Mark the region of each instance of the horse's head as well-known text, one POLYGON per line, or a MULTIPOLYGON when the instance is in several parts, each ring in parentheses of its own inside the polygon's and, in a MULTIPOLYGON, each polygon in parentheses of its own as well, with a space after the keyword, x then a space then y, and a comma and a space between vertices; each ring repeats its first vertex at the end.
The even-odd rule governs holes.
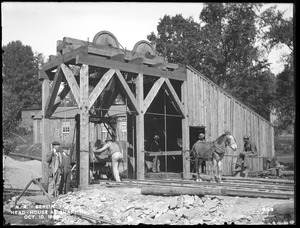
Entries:
POLYGON ((234 150, 235 152, 237 148, 237 146, 236 141, 234 137, 228 132, 226 134, 226 146, 228 146, 234 150))

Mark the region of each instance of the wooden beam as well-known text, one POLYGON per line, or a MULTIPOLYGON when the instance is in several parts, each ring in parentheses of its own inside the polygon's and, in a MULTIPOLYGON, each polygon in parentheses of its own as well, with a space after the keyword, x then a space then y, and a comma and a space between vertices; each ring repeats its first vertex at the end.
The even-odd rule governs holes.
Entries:
POLYGON ((63 74, 60 66, 59 65, 55 74, 54 78, 50 91, 50 95, 46 103, 46 109, 45 118, 51 118, 49 117, 53 114, 51 113, 54 103, 56 97, 62 81, 63 74))
POLYGON ((182 120, 182 147, 183 155, 182 153, 183 167, 183 179, 189 179, 190 177, 190 155, 189 148, 190 150, 189 137, 190 139, 189 132, 188 112, 188 99, 187 82, 183 82, 181 86, 181 90, 182 102, 184 110, 185 115, 183 119, 182 120))
POLYGON ((47 187, 48 185, 49 180, 48 169, 47 156, 50 152, 50 143, 51 138, 50 125, 50 120, 49 118, 45 118, 46 110, 46 103, 48 99, 50 91, 50 82, 48 79, 44 79, 42 85, 42 114, 43 112, 42 121, 42 183, 44 183, 47 187))
POLYGON ((215 186, 211 187, 204 186, 200 186, 196 188, 184 186, 176 187, 166 186, 162 187, 154 186, 149 186, 145 187, 141 187, 141 193, 144 195, 194 195, 198 195, 202 196, 207 195, 216 195, 220 196, 225 195, 226 190, 222 188, 216 188, 215 186))
POLYGON ((109 98, 108 101, 104 103, 103 107, 100 108, 103 108, 102 112, 102 116, 105 116, 108 112, 108 110, 111 106, 117 97, 119 93, 120 92, 116 90, 115 89, 109 98))
POLYGON ((57 108, 61 103, 64 99, 67 94, 69 93, 70 89, 70 87, 66 84, 60 93, 59 93, 54 102, 54 106, 53 104, 52 109, 50 115, 50 116, 54 113, 57 108))
POLYGON ((129 100, 129 102, 134 110, 131 111, 135 111, 139 113, 139 107, 138 109, 137 99, 136 101, 135 97, 131 91, 123 76, 119 70, 116 70, 116 74, 121 84, 120 88, 124 94, 129 100))
POLYGON ((156 96, 161 87, 165 81, 165 78, 159 78, 154 84, 151 89, 148 93, 147 96, 144 101, 144 105, 143 110, 145 114, 146 112, 150 106, 152 102, 156 96))
POLYGON ((125 62, 124 58, 125 54, 119 53, 121 54, 117 54, 110 57, 112 58, 109 59, 121 62, 125 62))
POLYGON ((88 110, 89 104, 89 91, 88 93, 89 82, 88 65, 83 64, 80 70, 80 99, 81 97, 80 104, 80 167, 79 188, 81 189, 87 186, 88 186, 89 182, 89 108, 88 110))
POLYGON ((65 64, 71 61, 71 60, 75 60, 76 56, 80 54, 82 55, 86 55, 88 52, 88 48, 85 46, 83 46, 76 49, 71 52, 58 56, 55 58, 42 65, 42 70, 47 71, 51 71, 57 68, 60 64, 64 63, 65 64))
POLYGON ((144 62, 143 58, 139 57, 131 59, 127 62, 134 64, 137 64, 142 65, 144 62))
POLYGON ((76 64, 86 64, 94 66, 106 68, 117 69, 122 71, 135 73, 139 73, 152 76, 168 78, 176 80, 185 81, 187 80, 186 73, 174 71, 164 71, 157 69, 149 67, 143 65, 139 65, 130 63, 122 63, 117 61, 111 60, 110 60, 96 56, 88 55, 89 56, 83 55, 78 55, 76 58, 76 64))
POLYGON ((156 156, 174 156, 181 155, 184 153, 181 151, 163 151, 159 152, 145 152, 146 156, 151 156, 149 157, 156 156))
POLYGON ((166 86, 165 87, 166 90, 168 91, 169 97, 172 101, 175 106, 175 107, 179 113, 183 116, 185 116, 185 111, 180 100, 169 79, 167 78, 165 81, 166 86))
POLYGON ((111 79, 115 73, 116 71, 112 69, 109 70, 109 71, 105 73, 93 90, 89 96, 89 105, 88 109, 90 109, 93 105, 94 103, 102 92, 103 90, 111 79))
POLYGON ((72 72, 66 65, 62 63, 61 65, 61 69, 63 70, 65 77, 72 92, 77 103, 78 107, 82 106, 81 105, 81 103, 79 91, 79 87, 75 78, 72 72))
POLYGON ((143 153, 144 149, 144 114, 145 114, 142 109, 143 109, 143 100, 144 96, 143 85, 143 75, 139 73, 136 79, 136 88, 137 106, 137 110, 139 114, 140 115, 136 115, 136 141, 137 167, 137 179, 139 180, 143 180, 145 179, 145 175, 144 170, 145 170, 144 165, 145 154, 143 153))

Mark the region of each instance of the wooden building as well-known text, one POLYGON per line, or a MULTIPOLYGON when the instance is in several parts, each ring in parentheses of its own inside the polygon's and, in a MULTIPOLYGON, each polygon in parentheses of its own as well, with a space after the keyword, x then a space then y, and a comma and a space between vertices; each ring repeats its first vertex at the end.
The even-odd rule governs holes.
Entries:
MULTIPOLYGON (((62 145, 75 146, 76 124, 75 117, 79 112, 78 107, 58 107, 55 111, 50 118, 50 135, 52 140, 60 142, 62 145)), ((124 105, 113 105, 108 112, 108 116, 116 117, 117 126, 116 127, 116 137, 118 141, 127 141, 126 124, 126 113, 124 105)), ((90 129, 90 142, 94 144, 98 138, 102 142, 104 142, 108 134, 108 131, 106 127, 103 123, 101 124, 93 123, 91 122, 89 127, 90 129)), ((43 132, 42 123, 42 111, 39 111, 33 118, 33 133, 34 143, 42 143, 42 136, 43 132)))
MULTIPOLYGON (((246 106, 189 66, 184 66, 167 62, 164 57, 157 55, 152 45, 146 41, 138 41, 131 51, 121 49, 115 36, 108 31, 101 31, 94 36, 93 43, 66 37, 57 42, 57 55, 52 57, 50 61, 44 64, 38 77, 43 81, 43 111, 42 158, 44 162, 52 140, 49 126, 51 117, 68 92, 72 91, 79 108, 80 122, 77 157, 79 185, 83 187, 88 185, 89 156, 90 122, 106 122, 107 113, 117 96, 121 95, 126 104, 127 138, 126 159, 128 159, 128 171, 130 178, 145 179, 145 173, 144 164, 147 157, 159 155, 162 160, 162 171, 167 172, 177 172, 182 174, 182 178, 190 179, 190 172, 189 151, 197 132, 206 129, 206 140, 214 140, 226 130, 230 131, 237 140, 240 151, 242 147, 242 135, 248 132, 258 145, 259 155, 254 161, 252 166, 256 169, 263 169, 262 158, 274 155, 273 128, 271 124, 246 106), (150 152, 148 147, 155 134, 160 135, 161 152, 150 152), (58 90, 63 82, 64 89, 58 94, 58 90), (53 81, 51 88, 49 81, 53 81)), ((229 150, 224 163, 224 174, 229 174, 232 165, 238 155, 229 150)), ((46 169, 47 165, 43 164, 43 180, 47 182, 46 169)))

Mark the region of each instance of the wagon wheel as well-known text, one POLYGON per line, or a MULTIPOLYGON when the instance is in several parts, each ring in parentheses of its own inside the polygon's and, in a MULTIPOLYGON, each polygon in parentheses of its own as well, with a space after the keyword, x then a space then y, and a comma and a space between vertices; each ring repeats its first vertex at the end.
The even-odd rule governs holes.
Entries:
POLYGON ((134 45, 134 47, 132 51, 134 53, 138 52, 141 53, 145 53, 143 54, 148 55, 154 56, 156 55, 154 47, 147 41, 143 40, 142 40, 138 42, 134 45))
POLYGON ((100 31, 94 36, 93 41, 94 43, 108 46, 112 47, 119 48, 119 43, 116 37, 111 33, 107 31, 100 31))

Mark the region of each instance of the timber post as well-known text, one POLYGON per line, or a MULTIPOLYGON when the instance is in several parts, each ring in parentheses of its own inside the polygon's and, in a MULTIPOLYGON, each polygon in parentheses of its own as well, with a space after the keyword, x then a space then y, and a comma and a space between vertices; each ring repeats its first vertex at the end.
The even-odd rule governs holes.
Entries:
POLYGON ((185 111, 184 117, 182 120, 182 151, 183 169, 183 179, 190 179, 190 163, 189 140, 189 135, 188 116, 188 100, 187 87, 187 83, 185 80, 181 86, 181 94, 182 98, 181 101, 183 105, 184 113, 185 111))
POLYGON ((48 172, 48 164, 46 160, 47 156, 50 151, 50 143, 51 145, 50 138, 51 137, 50 130, 50 120, 49 118, 45 118, 46 114, 46 106, 50 91, 50 83, 49 79, 43 79, 42 88, 42 111, 43 115, 42 120, 42 183, 44 183, 46 187, 47 186, 48 186, 49 177, 48 172))
POLYGON ((145 161, 144 158, 145 158, 144 153, 144 113, 143 108, 144 104, 143 99, 144 95, 143 86, 143 74, 138 74, 138 75, 136 79, 136 96, 138 108, 138 114, 136 117, 136 132, 137 138, 136 145, 137 155, 137 179, 139 180, 143 180, 145 179, 144 166, 145 161))
POLYGON ((81 189, 87 186, 88 186, 89 182, 89 107, 89 90, 88 92, 89 86, 89 82, 88 65, 83 64, 81 67, 80 72, 80 167, 79 188, 81 189))

